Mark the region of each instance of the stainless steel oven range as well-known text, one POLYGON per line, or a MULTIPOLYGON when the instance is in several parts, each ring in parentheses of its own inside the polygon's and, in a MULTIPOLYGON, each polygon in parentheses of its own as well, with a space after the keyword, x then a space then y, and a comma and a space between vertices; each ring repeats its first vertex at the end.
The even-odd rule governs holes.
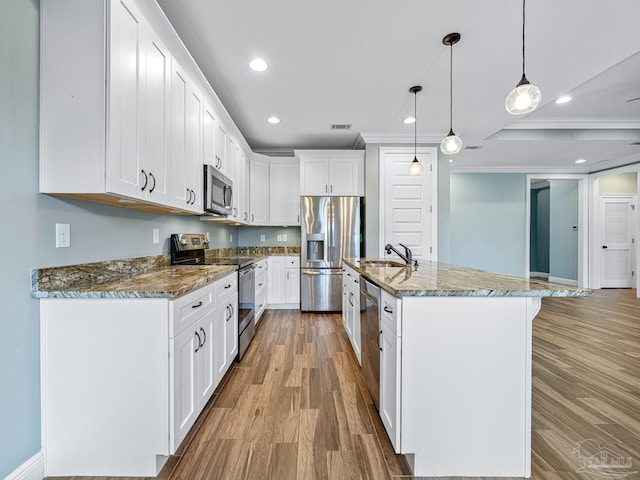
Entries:
POLYGON ((206 258, 205 251, 208 247, 208 243, 204 234, 183 234, 171 234, 171 265, 236 265, 238 269, 238 326, 239 344, 237 361, 241 360, 249 345, 255 333, 255 284, 254 279, 255 259, 246 257, 206 258))

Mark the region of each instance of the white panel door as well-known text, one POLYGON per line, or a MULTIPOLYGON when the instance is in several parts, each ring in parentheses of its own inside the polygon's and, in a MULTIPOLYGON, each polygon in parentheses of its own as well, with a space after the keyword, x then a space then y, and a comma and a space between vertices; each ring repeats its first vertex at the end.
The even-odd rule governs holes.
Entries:
MULTIPOLYGON (((404 251, 397 244, 403 244, 410 248, 415 259, 435 260, 432 256, 432 212, 431 177, 435 172, 430 172, 430 166, 435 156, 430 153, 418 153, 418 158, 424 165, 424 173, 419 176, 410 175, 407 168, 414 157, 413 152, 385 152, 380 158, 381 164, 381 183, 385 197, 381 199, 381 209, 383 209, 383 222, 381 226, 382 237, 380 241, 380 251, 389 243, 399 250, 404 251)), ((391 257, 398 257, 392 252, 391 257)))
POLYGON ((270 210, 269 221, 271 225, 279 225, 284 226, 299 225, 300 200, 299 167, 298 163, 287 163, 283 164, 270 164, 270 210))
POLYGON ((269 164, 264 162, 251 159, 250 172, 250 200, 251 204, 250 223, 253 225, 269 225, 269 164))
POLYGON ((310 158, 308 159, 302 158, 300 165, 300 195, 319 196, 329 195, 329 158, 310 158))
POLYGON ((358 196, 358 172, 359 164, 358 159, 352 158, 330 158, 330 177, 329 194, 336 196, 358 196))
POLYGON ((194 211, 201 212, 203 208, 202 195, 203 177, 203 121, 204 103, 202 94, 197 90, 192 82, 188 82, 187 87, 186 114, 186 126, 185 137, 186 141, 185 150, 186 188, 188 193, 187 202, 187 208, 194 211))
POLYGON ((170 342, 171 348, 170 354, 173 360, 173 393, 174 397, 173 424, 173 452, 178 447, 198 416, 198 399, 196 393, 198 380, 197 375, 196 351, 199 347, 198 338, 195 331, 197 323, 192 328, 188 328, 170 342))
POLYGON ((144 69, 144 124, 143 137, 140 142, 140 152, 141 164, 149 177, 149 183, 145 191, 151 201, 167 205, 170 205, 170 169, 169 162, 170 156, 169 143, 171 123, 170 121, 171 103, 170 91, 171 87, 171 54, 149 27, 145 26, 143 30, 144 37, 142 43, 145 64, 144 69))
POLYGON ((633 206, 635 202, 635 196, 626 196, 610 197, 600 196, 600 210, 602 214, 601 236, 602 240, 602 288, 632 288, 633 238, 633 206))
POLYGON ((144 19, 133 3, 125 0, 113 3, 111 11, 109 101, 109 160, 107 172, 107 190, 116 193, 141 198, 146 194, 141 187, 147 188, 149 179, 140 162, 139 149, 139 141, 144 117, 143 113, 144 103, 143 93, 144 63, 142 57, 141 41, 144 19))
POLYGON ((185 208, 190 198, 190 193, 187 187, 186 158, 187 99, 187 76, 174 58, 172 62, 171 79, 171 193, 171 202, 175 207, 185 208))
POLYGON ((214 347, 215 335, 215 310, 210 312, 200 319, 197 325, 199 347, 196 354, 198 366, 198 384, 197 388, 198 404, 198 412, 202 409, 213 393, 217 383, 217 375, 215 361, 215 351, 214 347))
POLYGON ((267 296, 267 302, 269 305, 274 304, 281 304, 285 303, 285 256, 270 256, 268 259, 268 268, 267 273, 268 277, 267 281, 268 285, 267 296))

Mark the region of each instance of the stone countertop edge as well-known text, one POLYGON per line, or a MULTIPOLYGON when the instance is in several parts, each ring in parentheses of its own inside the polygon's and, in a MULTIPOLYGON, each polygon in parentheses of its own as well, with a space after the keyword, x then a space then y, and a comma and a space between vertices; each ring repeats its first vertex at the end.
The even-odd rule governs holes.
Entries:
POLYGON ((592 294, 591 290, 538 280, 534 280, 437 262, 427 261, 419 261, 418 267, 405 266, 401 267, 392 266, 390 267, 366 265, 367 261, 379 261, 384 259, 370 258, 344 258, 345 264, 356 270, 361 275, 396 297, 586 297, 592 294))
POLYGON ((32 296, 39 299, 48 298, 102 299, 151 298, 161 298, 174 299, 196 290, 216 281, 237 270, 237 265, 215 265, 213 266, 190 266, 166 267, 150 272, 96 284, 84 284, 70 285, 64 288, 49 290, 40 290, 37 277, 37 270, 32 270, 32 296))

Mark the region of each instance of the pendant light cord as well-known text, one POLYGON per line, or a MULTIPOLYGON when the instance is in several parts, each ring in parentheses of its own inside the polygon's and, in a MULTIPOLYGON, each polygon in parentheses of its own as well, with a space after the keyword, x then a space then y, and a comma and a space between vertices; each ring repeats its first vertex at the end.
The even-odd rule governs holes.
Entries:
POLYGON ((452 131, 452 116, 453 100, 452 79, 452 62, 453 42, 450 46, 450 131, 452 131))
POLYGON ((414 159, 417 159, 417 91, 415 91, 414 94, 414 120, 415 118, 414 125, 414 159))
POLYGON ((523 22, 522 29, 522 59, 523 59, 522 63, 523 77, 525 76, 525 6, 526 0, 523 0, 523 4, 522 21, 523 22))

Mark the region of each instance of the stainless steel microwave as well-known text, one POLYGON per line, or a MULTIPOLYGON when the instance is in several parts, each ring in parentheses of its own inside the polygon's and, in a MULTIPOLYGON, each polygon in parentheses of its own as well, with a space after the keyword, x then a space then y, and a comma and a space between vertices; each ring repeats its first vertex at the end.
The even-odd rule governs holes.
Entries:
POLYGON ((233 193, 232 184, 232 180, 227 177, 211 165, 204 164, 204 199, 205 197, 204 208, 205 212, 212 214, 227 215, 232 213, 232 198, 233 193))

